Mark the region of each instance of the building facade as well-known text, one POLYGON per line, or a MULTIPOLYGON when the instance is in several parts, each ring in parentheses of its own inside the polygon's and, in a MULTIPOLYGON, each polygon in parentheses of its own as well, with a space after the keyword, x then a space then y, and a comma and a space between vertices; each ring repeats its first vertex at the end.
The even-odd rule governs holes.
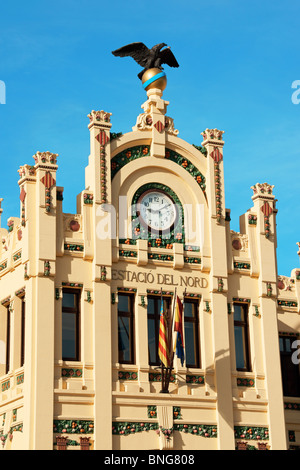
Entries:
POLYGON ((146 449, 192 450, 211 449, 292 449, 300 446, 300 410, 298 337, 300 332, 300 272, 294 269, 290 277, 278 276, 276 256, 276 201, 271 184, 255 184, 252 188, 252 207, 240 217, 240 233, 230 230, 230 210, 225 207, 223 161, 223 130, 205 129, 201 146, 190 145, 179 137, 172 118, 166 116, 168 103, 162 97, 165 81, 155 81, 146 89, 147 99, 132 131, 123 135, 111 132, 111 113, 93 110, 89 115, 90 153, 85 173, 85 189, 77 197, 77 214, 63 212, 63 187, 56 186, 57 155, 49 152, 36 152, 33 165, 25 164, 19 168, 20 216, 8 218, 8 228, 1 228, 0 265, 0 435, 1 449, 99 449, 112 450, 146 449), (167 393, 161 393, 161 371, 158 350, 161 301, 168 319, 172 318, 176 296, 184 303, 184 335, 185 357, 183 365, 176 355, 167 393))

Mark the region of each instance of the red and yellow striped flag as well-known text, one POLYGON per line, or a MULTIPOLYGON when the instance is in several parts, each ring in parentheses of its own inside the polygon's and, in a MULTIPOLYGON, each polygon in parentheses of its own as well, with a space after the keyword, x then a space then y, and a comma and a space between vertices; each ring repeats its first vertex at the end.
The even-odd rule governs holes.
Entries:
POLYGON ((168 346, 167 333, 166 322, 164 314, 163 305, 163 300, 162 298, 161 303, 160 319, 159 338, 159 344, 158 351, 159 357, 161 361, 164 365, 165 367, 169 367, 170 363, 169 349, 168 346))

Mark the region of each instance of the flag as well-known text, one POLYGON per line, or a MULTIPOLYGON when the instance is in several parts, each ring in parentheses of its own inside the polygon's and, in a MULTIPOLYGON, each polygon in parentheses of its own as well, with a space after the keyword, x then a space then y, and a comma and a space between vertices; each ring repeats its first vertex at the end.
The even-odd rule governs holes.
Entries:
POLYGON ((185 357, 184 349, 183 330, 183 305, 178 296, 177 295, 176 306, 175 315, 174 326, 174 330, 177 334, 175 338, 174 347, 174 352, 176 349, 176 354, 179 359, 180 357, 181 363, 182 367, 183 366, 185 357))
POLYGON ((161 361, 164 365, 165 367, 169 367, 170 363, 169 354, 167 335, 166 321, 164 313, 163 304, 163 299, 161 299, 160 323, 159 332, 159 349, 158 351, 159 357, 161 361))

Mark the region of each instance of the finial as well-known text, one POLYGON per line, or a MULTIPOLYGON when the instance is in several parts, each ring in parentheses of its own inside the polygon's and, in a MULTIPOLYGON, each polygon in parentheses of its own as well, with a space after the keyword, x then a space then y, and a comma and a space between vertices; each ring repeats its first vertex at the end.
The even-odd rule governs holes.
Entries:
POLYGON ((130 56, 140 65, 145 68, 137 75, 142 82, 144 89, 147 91, 152 88, 156 88, 162 91, 165 89, 167 81, 165 72, 163 70, 162 64, 166 64, 172 67, 180 67, 174 55, 169 47, 163 48, 168 45, 164 43, 160 43, 154 46, 150 49, 141 42, 135 42, 122 47, 112 52, 113 55, 121 57, 130 56))

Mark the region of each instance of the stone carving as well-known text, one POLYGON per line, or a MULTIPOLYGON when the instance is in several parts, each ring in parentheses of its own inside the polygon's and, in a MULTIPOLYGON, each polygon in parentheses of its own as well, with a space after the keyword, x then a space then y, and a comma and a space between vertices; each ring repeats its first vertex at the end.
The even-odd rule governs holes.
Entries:
POLYGON ((253 191, 253 195, 264 195, 268 196, 269 195, 273 195, 273 191, 274 185, 271 185, 267 183, 263 183, 263 184, 256 183, 255 185, 251 186, 251 188, 253 191))
POLYGON ((110 120, 112 113, 109 113, 102 110, 98 111, 92 110, 90 114, 88 114, 88 118, 89 118, 91 124, 100 124, 105 127, 111 127, 110 120))

